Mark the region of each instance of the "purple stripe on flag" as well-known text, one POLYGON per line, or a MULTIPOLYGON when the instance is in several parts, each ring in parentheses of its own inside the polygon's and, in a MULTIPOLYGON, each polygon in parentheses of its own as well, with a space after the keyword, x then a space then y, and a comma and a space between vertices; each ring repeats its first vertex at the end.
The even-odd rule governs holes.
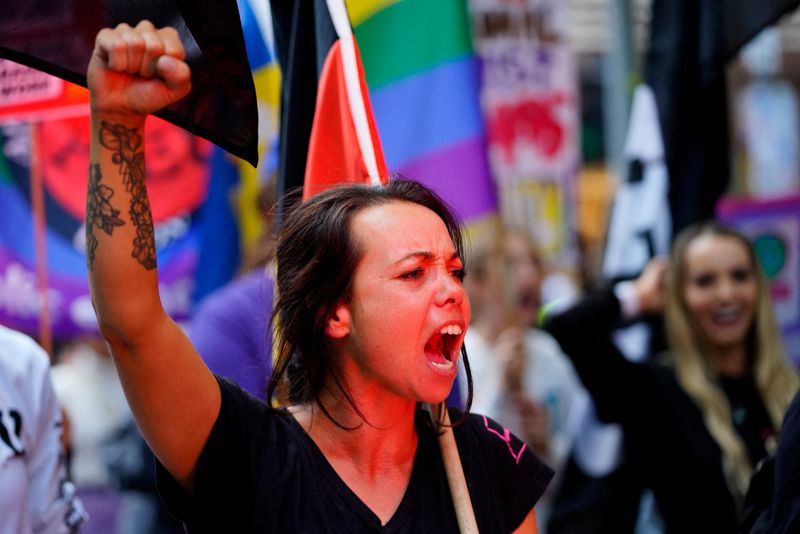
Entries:
POLYGON ((460 218, 466 222, 472 219, 490 214, 497 209, 497 197, 491 177, 485 150, 485 137, 477 137, 442 149, 401 165, 397 171, 406 176, 430 187, 454 208, 460 218))

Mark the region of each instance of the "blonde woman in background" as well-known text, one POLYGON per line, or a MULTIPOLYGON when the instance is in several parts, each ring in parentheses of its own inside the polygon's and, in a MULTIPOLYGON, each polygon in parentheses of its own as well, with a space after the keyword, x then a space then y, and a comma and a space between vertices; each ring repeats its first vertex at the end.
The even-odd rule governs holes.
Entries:
MULTIPOLYGON (((728 483, 738 500, 746 492, 753 469, 760 458, 754 458, 753 449, 760 449, 762 444, 747 442, 737 431, 736 425, 741 418, 740 407, 732 406, 726 398, 726 388, 746 387, 748 381, 756 388, 774 430, 780 428, 785 411, 798 388, 797 374, 787 364, 780 334, 774 317, 767 283, 757 264, 754 251, 747 238, 732 230, 712 222, 683 233, 675 243, 671 261, 686 264, 688 252, 705 246, 707 254, 726 254, 721 248, 738 249, 738 255, 746 254, 753 273, 741 268, 731 272, 733 283, 755 300, 737 308, 715 310, 711 294, 713 281, 702 271, 680 268, 671 270, 669 284, 671 288, 684 288, 683 297, 675 290, 665 292, 664 307, 668 339, 680 383, 701 409, 711 434, 723 451, 723 465, 728 483), (706 336, 694 334, 698 327, 706 336), (751 321, 744 332, 745 318, 751 321)), ((765 436, 763 446, 768 453, 776 446, 774 436, 765 436)))
POLYGON ((645 485, 652 488, 666 532, 736 532, 746 486, 755 466, 774 448, 784 412, 798 387, 797 373, 787 364, 768 295, 768 285, 758 265, 753 247, 744 236, 713 221, 686 228, 675 240, 670 262, 655 258, 637 280, 588 296, 566 312, 552 317, 547 327, 572 359, 603 420, 622 423, 625 432, 627 453, 641 474, 645 485), (621 319, 663 311, 670 353, 652 363, 638 364, 626 360, 612 343, 611 332, 621 319))

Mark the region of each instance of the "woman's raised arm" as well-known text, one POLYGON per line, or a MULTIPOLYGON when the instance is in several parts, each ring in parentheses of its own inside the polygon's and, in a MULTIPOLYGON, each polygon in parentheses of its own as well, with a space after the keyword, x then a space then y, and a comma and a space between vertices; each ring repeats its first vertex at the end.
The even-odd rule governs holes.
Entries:
POLYGON ((164 311, 158 292, 154 230, 145 181, 144 125, 146 116, 184 97, 190 91, 190 73, 178 34, 173 28, 157 29, 144 20, 134 28, 124 24, 98 33, 87 75, 91 98, 91 143, 86 215, 86 250, 90 289, 101 332, 109 345, 131 409, 146 440, 164 466, 187 490, 191 489, 194 468, 219 411, 220 395, 217 383, 181 330, 164 311))

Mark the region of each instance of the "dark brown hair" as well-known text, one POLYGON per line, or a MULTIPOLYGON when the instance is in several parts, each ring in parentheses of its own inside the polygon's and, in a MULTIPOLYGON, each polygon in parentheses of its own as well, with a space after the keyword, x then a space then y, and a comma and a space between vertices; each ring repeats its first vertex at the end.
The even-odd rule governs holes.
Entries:
MULTIPOLYGON (((271 403, 275 394, 282 403, 304 403, 314 400, 330 419, 330 415, 320 400, 320 392, 328 374, 356 412, 361 414, 331 365, 332 349, 325 333, 327 321, 338 305, 351 300, 353 279, 357 265, 363 253, 353 239, 351 229, 352 218, 362 210, 394 202, 409 202, 428 208, 441 218, 445 225, 459 257, 464 261, 463 239, 459 222, 448 206, 434 193, 419 183, 403 179, 395 179, 381 186, 347 185, 334 188, 315 196, 302 204, 296 202, 298 193, 294 192, 284 203, 295 206, 287 212, 279 233, 277 248, 276 298, 273 319, 275 335, 276 359, 267 390, 267 400, 271 403)), ((462 345, 462 355, 468 382, 467 412, 472 400, 472 380, 465 350, 462 345)))

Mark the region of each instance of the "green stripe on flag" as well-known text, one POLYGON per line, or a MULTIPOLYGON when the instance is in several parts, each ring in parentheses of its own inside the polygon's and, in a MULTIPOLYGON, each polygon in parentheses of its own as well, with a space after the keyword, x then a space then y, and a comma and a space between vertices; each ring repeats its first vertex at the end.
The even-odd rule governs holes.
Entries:
POLYGON ((473 52, 466 2, 457 0, 402 0, 378 12, 353 29, 360 49, 368 85, 372 90, 412 74, 469 54, 473 52))
POLYGON ((1 135, 0 138, 0 183, 11 183, 13 179, 9 165, 4 155, 3 146, 3 140, 1 135))

